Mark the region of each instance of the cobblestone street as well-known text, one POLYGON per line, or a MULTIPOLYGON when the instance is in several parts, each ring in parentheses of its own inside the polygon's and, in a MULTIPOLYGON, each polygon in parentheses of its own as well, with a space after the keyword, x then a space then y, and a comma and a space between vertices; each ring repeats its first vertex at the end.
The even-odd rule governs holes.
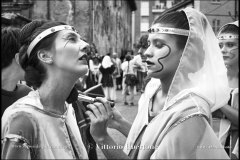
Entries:
MULTIPOLYGON (((124 105, 123 98, 122 99, 123 95, 122 97, 121 91, 117 91, 117 98, 115 106, 125 118, 131 122, 133 122, 134 119, 137 113, 137 104, 140 97, 140 93, 138 91, 137 95, 134 96, 134 106, 128 106, 124 105)), ((126 138, 125 136, 124 136, 119 132, 113 129, 108 129, 109 133, 113 139, 114 139, 118 146, 123 146, 125 144, 126 138)), ((101 150, 99 148, 97 149, 98 159, 106 159, 101 150)))

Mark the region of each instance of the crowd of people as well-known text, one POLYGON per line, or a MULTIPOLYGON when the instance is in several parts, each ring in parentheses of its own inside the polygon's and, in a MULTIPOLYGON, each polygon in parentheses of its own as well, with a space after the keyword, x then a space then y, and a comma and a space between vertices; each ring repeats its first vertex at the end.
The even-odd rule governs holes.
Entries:
POLYGON ((97 50, 95 46, 89 46, 87 55, 88 55, 87 62, 88 60, 89 72, 84 76, 79 78, 78 85, 83 91, 95 85, 100 84, 102 85, 106 98, 111 101, 117 101, 116 91, 122 91, 124 105, 130 106, 134 106, 134 97, 138 92, 143 94, 144 90, 144 84, 147 74, 147 64, 145 61, 146 57, 143 54, 147 47, 147 43, 148 35, 143 35, 139 40, 136 47, 136 53, 132 50, 128 50, 120 54, 111 51, 105 55, 100 55, 97 50), (126 75, 130 74, 136 78, 135 82, 130 84, 126 84, 126 75), (127 100, 128 95, 131 97, 127 100))
POLYGON ((2 60, 2 81, 1 138, 2 142, 1 157, 7 159, 97 159, 96 146, 100 148, 107 159, 235 159, 239 159, 238 114, 238 74, 239 70, 238 59, 238 21, 226 24, 220 28, 219 33, 215 35, 205 15, 193 8, 185 8, 185 9, 164 14, 155 19, 147 34, 140 37, 137 46, 137 52, 129 50, 121 59, 119 54, 111 51, 105 55, 97 53, 96 46, 85 41, 79 34, 74 27, 62 22, 42 20, 33 20, 20 28, 12 26, 2 26, 1 56, 2 60), (124 105, 133 106, 138 104, 138 111, 134 121, 130 123, 115 107, 111 108, 110 101, 117 101, 116 90, 122 90, 124 105), (89 104, 80 101, 76 98, 78 94, 96 85, 101 85, 105 97, 96 97, 96 102, 89 104), (127 137, 125 146, 119 147, 109 134, 107 128, 115 129, 127 137), (134 96, 136 92, 142 93, 138 103, 134 105, 134 96), (23 80, 27 84, 20 84, 23 80))

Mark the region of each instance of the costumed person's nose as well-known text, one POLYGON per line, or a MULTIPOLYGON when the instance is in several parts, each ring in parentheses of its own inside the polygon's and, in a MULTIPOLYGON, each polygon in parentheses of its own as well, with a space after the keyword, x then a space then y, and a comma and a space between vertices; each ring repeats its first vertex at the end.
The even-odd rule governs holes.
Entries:
POLYGON ((144 52, 144 56, 147 58, 149 58, 153 57, 153 55, 151 51, 151 48, 149 46, 148 49, 144 52))
POLYGON ((224 45, 221 49, 222 54, 225 55, 227 52, 227 47, 224 45))

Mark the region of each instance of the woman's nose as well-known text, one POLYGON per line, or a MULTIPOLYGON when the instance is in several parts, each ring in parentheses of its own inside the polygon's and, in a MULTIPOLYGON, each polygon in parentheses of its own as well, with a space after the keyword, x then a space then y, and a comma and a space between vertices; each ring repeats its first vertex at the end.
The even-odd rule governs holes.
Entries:
POLYGON ((226 54, 227 52, 227 48, 224 44, 221 49, 222 54, 226 54))
POLYGON ((90 48, 89 44, 82 40, 80 42, 80 50, 86 50, 89 46, 90 48))
POLYGON ((152 57, 153 56, 150 45, 146 50, 143 55, 148 58, 152 57))

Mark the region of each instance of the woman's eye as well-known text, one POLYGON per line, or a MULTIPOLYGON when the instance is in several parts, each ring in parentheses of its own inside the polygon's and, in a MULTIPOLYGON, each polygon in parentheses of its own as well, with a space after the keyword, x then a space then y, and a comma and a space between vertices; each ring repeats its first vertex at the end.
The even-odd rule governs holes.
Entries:
POLYGON ((78 41, 77 40, 77 38, 75 37, 68 37, 68 40, 74 42, 78 41))
POLYGON ((219 44, 220 49, 222 49, 223 45, 221 44, 219 44))
POLYGON ((232 43, 228 43, 227 46, 231 48, 232 47, 235 45, 232 43))
POLYGON ((157 42, 155 46, 158 48, 162 48, 164 45, 162 43, 158 42, 157 42))

